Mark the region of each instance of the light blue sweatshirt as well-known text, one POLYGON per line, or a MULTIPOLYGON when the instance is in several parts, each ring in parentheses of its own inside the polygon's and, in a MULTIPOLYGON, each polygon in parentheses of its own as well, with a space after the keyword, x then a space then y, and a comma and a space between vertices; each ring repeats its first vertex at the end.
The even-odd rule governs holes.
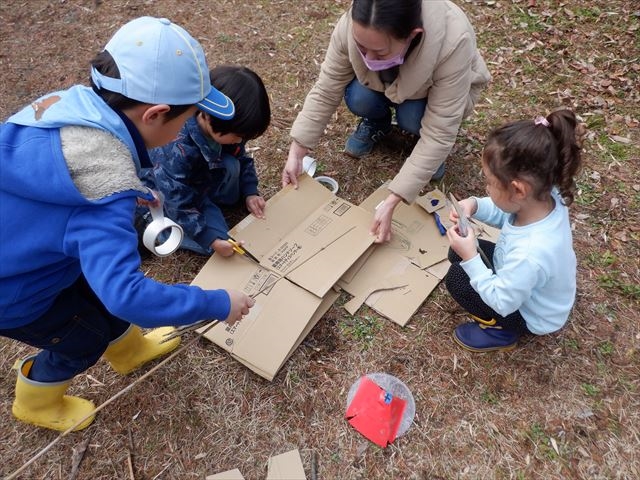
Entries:
POLYGON ((472 287, 478 292, 484 302, 503 317, 519 310, 531 332, 540 335, 557 331, 565 325, 575 300, 576 290, 576 258, 572 245, 572 236, 567 206, 563 205, 559 192, 554 188, 552 195, 556 206, 543 220, 524 226, 513 226, 513 216, 502 211, 487 197, 477 199, 478 208, 474 218, 501 229, 493 257, 496 274, 487 268, 478 255, 465 262, 460 263, 469 276, 472 287))

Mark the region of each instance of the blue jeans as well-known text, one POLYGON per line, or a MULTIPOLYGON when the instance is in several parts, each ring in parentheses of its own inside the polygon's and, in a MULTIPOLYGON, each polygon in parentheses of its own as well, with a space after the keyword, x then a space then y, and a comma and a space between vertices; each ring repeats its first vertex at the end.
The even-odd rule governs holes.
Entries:
POLYGON ((399 128, 415 135, 419 135, 421 126, 421 122, 427 107, 427 99, 407 100, 400 104, 395 104, 382 93, 366 88, 355 77, 346 88, 344 98, 347 106, 351 112, 374 123, 389 123, 391 118, 390 108, 395 108, 396 114, 396 118, 399 128))
MULTIPOLYGON (((210 226, 220 226, 226 222, 220 207, 236 205, 241 199, 240 182, 240 163, 238 158, 228 153, 222 153, 220 158, 223 168, 215 169, 221 173, 219 178, 216 174, 215 182, 210 182, 207 186, 210 190, 206 191, 200 190, 194 196, 203 199, 194 201, 189 207, 195 209, 204 216, 206 224, 210 226)), ((192 251, 202 255, 208 256, 214 253, 212 249, 201 245, 185 233, 180 248, 192 251)), ((151 216, 147 207, 140 206, 136 208, 137 228, 140 238, 144 229, 151 221, 151 216)), ((187 226, 178 219, 172 218, 186 230, 187 226)), ((159 238, 160 242, 167 239, 164 233, 159 238)), ((171 197, 170 193, 165 191, 165 196, 171 197)))
MULTIPOLYGON (((240 177, 240 163, 236 157, 230 154, 222 153, 221 160, 224 165, 224 175, 215 185, 211 185, 212 189, 208 192, 207 197, 203 200, 199 206, 199 210, 204 216, 207 225, 215 225, 220 223, 220 206, 231 206, 237 204, 241 198, 239 175, 240 177)), ((181 243, 180 248, 186 249, 204 255, 209 255, 213 254, 213 250, 202 246, 193 239, 185 235, 181 243)))
POLYGON ((131 324, 110 314, 91 289, 84 277, 80 277, 74 284, 61 292, 52 306, 44 315, 27 325, 12 329, 0 329, 0 335, 14 339, 42 350, 36 357, 28 375, 30 379, 41 382, 54 382, 65 381, 86 370, 97 362, 111 342, 121 336, 131 324))

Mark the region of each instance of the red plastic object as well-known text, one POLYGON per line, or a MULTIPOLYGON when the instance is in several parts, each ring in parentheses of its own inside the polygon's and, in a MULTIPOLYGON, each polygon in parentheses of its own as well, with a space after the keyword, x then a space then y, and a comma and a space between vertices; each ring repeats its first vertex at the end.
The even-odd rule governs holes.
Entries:
POLYGON ((366 438, 384 448, 395 440, 403 415, 406 405, 406 401, 386 391, 367 377, 363 377, 351 402, 346 411, 346 418, 351 425, 366 438))

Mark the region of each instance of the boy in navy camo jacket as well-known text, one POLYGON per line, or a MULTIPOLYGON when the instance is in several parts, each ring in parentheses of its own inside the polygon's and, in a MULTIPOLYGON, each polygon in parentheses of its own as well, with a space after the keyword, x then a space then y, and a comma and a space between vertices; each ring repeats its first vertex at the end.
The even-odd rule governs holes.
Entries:
POLYGON ((270 124, 270 107, 268 95, 260 77, 249 68, 237 66, 219 66, 209 71, 212 84, 230 98, 235 104, 235 114, 232 120, 222 120, 200 112, 188 120, 176 139, 171 144, 149 151, 153 167, 141 171, 141 178, 148 187, 160 191, 164 197, 165 214, 181 226, 185 233, 181 247, 204 255, 215 253, 225 256, 233 255, 232 245, 228 242, 228 228, 222 208, 237 205, 242 199, 249 212, 259 218, 264 218, 265 199, 258 194, 258 181, 253 159, 245 154, 245 143, 262 135, 270 124))

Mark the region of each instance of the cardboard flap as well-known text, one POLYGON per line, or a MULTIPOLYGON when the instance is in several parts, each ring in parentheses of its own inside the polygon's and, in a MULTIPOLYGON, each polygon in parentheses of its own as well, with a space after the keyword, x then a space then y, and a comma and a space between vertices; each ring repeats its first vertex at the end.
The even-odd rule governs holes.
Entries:
POLYGON ((385 290, 389 290, 401 288, 408 286, 404 277, 402 276, 396 276, 396 277, 377 279, 373 278, 367 286, 367 290, 355 296, 342 306, 353 316, 356 312, 369 296, 375 292, 385 290))
POLYGON ((257 366, 270 380, 274 377, 294 347, 300 343, 302 334, 307 329, 308 323, 324 300, 284 279, 274 284, 272 288, 256 297, 256 303, 246 317, 232 326, 218 324, 206 333, 204 336, 229 352, 235 357, 242 358, 245 363, 257 366))
POLYGON ((437 286, 440 280, 412 264, 407 258, 382 248, 376 248, 350 282, 345 282, 342 278, 337 284, 350 294, 356 297, 362 297, 368 292, 373 292, 366 297, 365 303, 383 316, 402 326, 406 325, 415 312, 437 286), (385 278, 408 286, 400 288, 374 291, 375 286, 381 284, 385 278))
POLYGON ((280 362, 280 367, 276 370, 267 371, 258 364, 253 363, 247 359, 232 354, 233 358, 240 362, 255 373, 270 381, 274 379, 277 372, 282 366, 291 356, 313 328, 336 300, 340 294, 332 290, 322 300, 322 302, 313 315, 296 341, 286 354, 286 345, 281 344, 275 345, 272 351, 272 355, 281 359, 280 362))
POLYGON ((306 262, 286 275, 290 280, 318 296, 324 296, 356 260, 371 246, 375 239, 363 225, 355 225, 333 242, 324 247, 306 262))
POLYGON ((367 231, 371 218, 369 213, 358 207, 334 196, 329 202, 323 204, 309 215, 266 254, 262 260, 261 264, 283 276, 291 278, 290 273, 296 270, 296 283, 311 291, 317 290, 313 285, 320 275, 315 273, 318 266, 322 266, 325 273, 333 275, 332 285, 375 240, 367 231), (327 254, 339 255, 327 264, 327 254), (308 279, 301 275, 300 270, 308 272, 308 279), (324 258, 313 258, 323 251, 324 258), (306 265, 311 259, 317 265, 306 265))
POLYGON ((305 480, 306 476, 300 455, 298 450, 291 450, 291 451, 275 456, 269 458, 268 465, 268 470, 266 480, 305 480))
POLYGON ((256 303, 245 318, 233 325, 221 323, 213 327, 204 336, 229 352, 234 352, 234 346, 238 343, 248 334, 253 324, 265 308, 266 299, 272 289, 280 279, 277 275, 257 265, 244 257, 236 255, 229 257, 224 257, 213 255, 193 280, 192 285, 197 285, 204 289, 226 289, 231 288, 239 290, 256 299, 256 303))
POLYGON ((238 241, 243 241, 248 251, 257 257, 261 259, 279 243, 286 235, 297 227, 318 208, 336 196, 306 174, 302 174, 298 179, 299 185, 297 190, 290 186, 286 187, 267 200, 265 209, 266 219, 259 219, 250 214, 230 230, 230 234, 238 241))

